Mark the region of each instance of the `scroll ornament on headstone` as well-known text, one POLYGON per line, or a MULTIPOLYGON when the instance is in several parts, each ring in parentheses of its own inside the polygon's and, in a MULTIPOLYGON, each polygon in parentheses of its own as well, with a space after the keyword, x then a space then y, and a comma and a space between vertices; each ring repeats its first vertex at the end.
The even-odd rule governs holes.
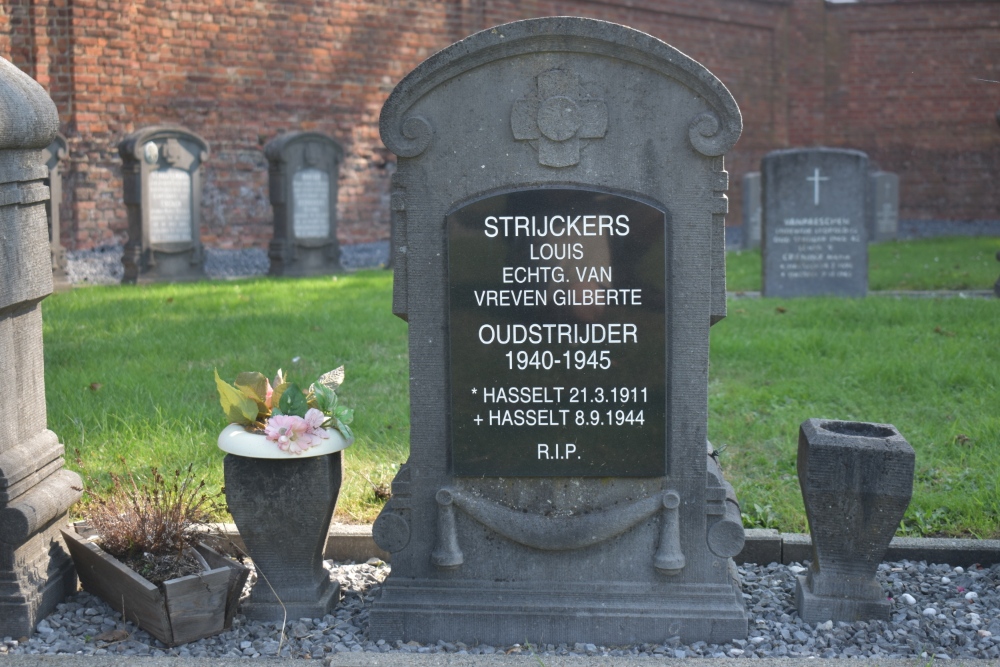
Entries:
POLYGON ((337 236, 337 201, 339 168, 343 157, 342 147, 329 136, 315 132, 289 132, 271 140, 264 149, 269 163, 269 195, 274 214, 274 237, 269 247, 270 275, 289 275, 298 276, 328 274, 340 271, 340 248, 337 236))
POLYGON ((0 392, 0 598, 0 637, 21 638, 32 634, 38 621, 55 610, 57 604, 76 590, 76 576, 69 556, 62 543, 59 529, 67 520, 67 509, 81 497, 82 483, 79 474, 64 468, 64 448, 56 434, 47 429, 43 351, 41 301, 53 291, 52 257, 47 230, 46 206, 50 190, 44 183, 50 174, 42 152, 56 138, 59 120, 55 105, 39 84, 6 60, 0 58, 0 372, 6 381, 5 391, 0 392))
POLYGON ((118 146, 123 162, 124 201, 128 212, 129 236, 123 252, 124 278, 125 283, 198 279, 204 277, 203 250, 200 238, 201 222, 202 166, 209 155, 208 143, 199 136, 177 126, 151 126, 129 135, 118 146))
POLYGON ((399 83, 383 107, 379 133, 399 159, 392 183, 394 276, 393 312, 409 323, 410 454, 393 481, 391 498, 372 527, 377 545, 392 553, 393 569, 371 611, 370 636, 390 640, 628 644, 679 636, 685 641, 727 641, 747 634, 747 616, 732 560, 744 538, 734 494, 706 452, 709 327, 725 317, 725 220, 728 179, 721 156, 735 144, 743 125, 731 93, 704 67, 665 43, 623 26, 570 16, 515 22, 480 32, 432 56, 399 83))

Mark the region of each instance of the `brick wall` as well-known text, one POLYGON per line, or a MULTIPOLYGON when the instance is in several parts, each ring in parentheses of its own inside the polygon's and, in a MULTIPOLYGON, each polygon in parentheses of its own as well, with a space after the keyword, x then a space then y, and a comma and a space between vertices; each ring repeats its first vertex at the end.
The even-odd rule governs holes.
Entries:
POLYGON ((815 0, 450 0, 441 3, 424 0, 199 0, 5 0, 0 15, 0 52, 49 89, 61 113, 62 131, 70 141, 63 214, 70 231, 67 246, 80 249, 125 239, 126 226, 117 143, 129 132, 151 124, 178 123, 206 138, 213 153, 206 164, 202 238, 208 247, 265 247, 271 236, 264 144, 280 132, 299 129, 326 132, 344 145, 339 207, 342 243, 387 239, 389 230, 388 189, 393 159, 378 139, 379 108, 395 84, 425 58, 463 36, 492 25, 535 16, 573 14, 619 22, 655 35, 703 63, 731 89, 744 115, 745 133, 727 161, 732 177, 730 225, 740 223, 740 175, 756 169, 765 152, 786 146, 825 145, 866 149, 880 167, 901 173, 902 218, 993 219, 1000 217, 1000 131, 993 116, 1000 107, 1000 84, 977 82, 975 78, 1000 80, 1000 12, 993 0, 873 0, 835 6, 815 0))

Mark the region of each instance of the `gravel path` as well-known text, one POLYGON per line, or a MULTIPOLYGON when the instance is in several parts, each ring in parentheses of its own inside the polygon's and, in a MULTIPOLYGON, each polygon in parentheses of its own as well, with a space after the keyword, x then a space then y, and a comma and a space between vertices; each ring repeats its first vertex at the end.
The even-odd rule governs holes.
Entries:
POLYGON ((616 647, 606 647, 590 644, 498 647, 441 640, 434 644, 372 642, 368 637, 368 609, 390 567, 374 559, 367 564, 326 564, 344 589, 344 600, 334 613, 321 619, 296 619, 288 622, 284 638, 276 623, 249 622, 238 614, 231 631, 169 650, 130 623, 98 599, 82 591, 60 606, 57 612, 41 622, 36 633, 26 641, 4 638, 0 646, 0 654, 54 654, 219 657, 271 657, 316 658, 343 652, 452 653, 462 654, 535 653, 540 656, 571 655, 742 658, 806 657, 825 658, 847 657, 964 659, 973 658, 1000 658, 1000 564, 987 569, 968 569, 906 561, 881 565, 877 576, 893 607, 891 621, 806 624, 794 611, 794 576, 804 570, 800 565, 747 565, 739 568, 750 622, 750 637, 721 645, 708 645, 701 641, 687 646, 674 639, 663 644, 616 647))

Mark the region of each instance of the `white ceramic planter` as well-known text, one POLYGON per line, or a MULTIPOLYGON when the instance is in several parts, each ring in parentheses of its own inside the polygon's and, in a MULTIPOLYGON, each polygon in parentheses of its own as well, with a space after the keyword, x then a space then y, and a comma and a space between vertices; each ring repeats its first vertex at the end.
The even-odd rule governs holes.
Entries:
POLYGON ((320 444, 311 448, 300 454, 293 454, 278 448, 277 443, 270 441, 263 435, 247 432, 240 424, 231 424, 223 430, 218 439, 218 445, 221 450, 228 453, 250 458, 267 459, 288 459, 292 460, 325 455, 342 451, 352 444, 353 440, 346 440, 336 429, 326 429, 329 437, 320 444))

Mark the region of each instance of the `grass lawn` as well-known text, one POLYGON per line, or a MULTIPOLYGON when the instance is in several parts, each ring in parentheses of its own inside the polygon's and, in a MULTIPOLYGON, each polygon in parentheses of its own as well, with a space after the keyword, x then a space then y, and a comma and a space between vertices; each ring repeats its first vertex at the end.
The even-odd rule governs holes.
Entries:
MULTIPOLYGON (((270 376, 279 367, 304 386, 335 365, 346 364, 347 378, 340 392, 342 402, 355 408, 356 444, 345 453, 345 483, 337 510, 340 521, 371 521, 381 506, 374 489, 388 484, 408 449, 407 325, 390 314, 391 273, 375 271, 331 278, 242 280, 126 287, 93 287, 53 295, 43 303, 49 427, 65 442, 72 467, 83 472, 90 488, 100 488, 124 458, 129 468, 140 473, 154 466, 166 472, 193 462, 214 489, 222 487, 222 454, 214 443, 225 423, 214 386, 213 367, 229 382, 242 370, 258 370, 270 376)), ((742 503, 747 525, 804 531, 805 523, 795 470, 797 427, 804 419, 817 417, 894 423, 918 452, 914 498, 904 523, 904 534, 1000 537, 1000 482, 995 465, 1000 448, 1000 299, 733 299, 728 318, 712 328, 709 433, 742 503)), ((993 257, 999 239, 979 239, 973 250, 956 250, 948 239, 936 250, 925 241, 873 245, 873 284, 877 251, 899 259, 898 276, 917 273, 925 255, 958 265, 957 253, 984 253, 992 263, 992 279, 980 268, 972 288, 987 289, 1000 271, 993 257)), ((942 271, 922 286, 929 289, 966 288, 960 275, 942 271)), ((752 252, 730 255, 730 279, 752 262, 752 252)))
MULTIPOLYGON (((869 246, 869 287, 870 291, 893 290, 927 290, 944 289, 967 290, 990 290, 1000 274, 1000 265, 995 258, 1000 246, 1000 237, 948 237, 878 243, 869 246)), ((761 291, 761 255, 759 250, 727 252, 727 286, 730 291, 761 291)))

